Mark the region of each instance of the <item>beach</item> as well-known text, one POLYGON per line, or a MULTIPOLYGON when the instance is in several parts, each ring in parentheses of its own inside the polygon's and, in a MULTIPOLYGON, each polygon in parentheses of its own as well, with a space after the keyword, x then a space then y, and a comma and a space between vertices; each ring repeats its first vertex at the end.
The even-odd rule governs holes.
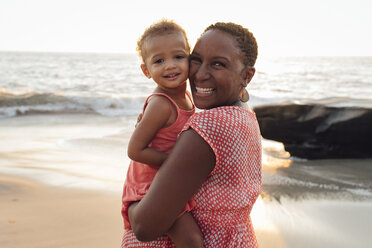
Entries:
MULTIPOLYGON (((0 246, 6 248, 28 248, 59 247, 70 248, 93 247, 120 247, 122 231, 122 222, 120 214, 120 195, 93 191, 61 188, 45 185, 25 178, 1 175, 0 208, 1 213, 0 222, 0 246)), ((275 247, 279 248, 294 247, 367 247, 372 240, 369 234, 370 229, 372 202, 363 202, 327 200, 310 200, 299 202, 288 199, 280 203, 276 202, 264 206, 262 201, 257 202, 255 208, 259 207, 265 209, 254 216, 255 229, 260 248, 266 248, 275 247)))
MULTIPOLYGON (((139 68, 139 62, 135 54, 100 54, 13 52, 0 52, 0 248, 98 247, 103 248, 119 247, 123 230, 123 225, 120 211, 122 187, 129 162, 126 152, 129 139, 146 98, 152 91, 155 85, 143 75, 139 68)), ((282 143, 263 139, 263 186, 261 194, 253 208, 251 216, 260 248, 332 248, 368 248, 372 242, 369 225, 372 221, 372 159, 333 159, 309 160, 292 156, 285 151, 282 143)), ((346 102, 365 103, 369 106, 372 101, 371 73, 372 57, 281 57, 265 58, 259 57, 256 66, 256 74, 248 87, 251 107, 291 100, 319 102, 329 99, 342 99, 346 102)))
POLYGON ((119 195, 83 190, 69 189, 52 186, 47 186, 31 180, 20 177, 0 175, 0 209, 1 213, 0 222, 0 246, 4 248, 17 248, 28 247, 32 248, 53 247, 67 247, 71 248, 94 247, 98 248, 107 247, 120 247, 122 231, 122 222, 120 216, 120 208, 121 204, 119 195))
MULTIPOLYGON (((111 118, 88 114, 67 114, 48 116, 37 114, 5 119, 0 119, 0 134, 3 138, 0 147, 0 202, 1 219, 0 226, 0 248, 44 247, 119 247, 123 230, 120 212, 121 198, 121 188, 128 163, 125 150, 135 118, 111 118)), ((369 225, 372 221, 372 211, 371 160, 333 160, 303 161, 290 159, 279 143, 270 141, 264 141, 264 157, 263 190, 251 214, 259 244, 261 248, 280 247, 366 247, 372 241, 369 232, 369 225)))
MULTIPOLYGON (((115 173, 109 164, 116 166, 117 161, 115 157, 107 158, 103 155, 108 148, 111 155, 122 153, 124 159, 124 148, 119 145, 115 151, 102 139, 99 145, 93 140, 119 127, 111 120, 107 126, 108 121, 98 117, 90 117, 87 122, 87 115, 78 116, 66 114, 52 118, 41 115, 34 115, 11 119, 0 120, 1 149, 0 156, 1 165, 0 170, 0 210, 1 214, 0 235, 0 247, 39 247, 120 247, 123 225, 120 212, 121 207, 120 188, 124 175, 124 171, 115 178, 111 175, 115 173), (96 166, 101 166, 101 174, 99 178, 93 175, 92 170, 96 166), (83 137, 88 137, 90 142, 84 138, 68 142, 71 136, 78 137, 77 133, 83 137), (101 153, 97 152, 97 146, 101 146, 101 153)), ((114 138, 106 137, 111 141, 112 145, 116 144, 114 138)), ((125 164, 119 163, 123 170, 125 164)))

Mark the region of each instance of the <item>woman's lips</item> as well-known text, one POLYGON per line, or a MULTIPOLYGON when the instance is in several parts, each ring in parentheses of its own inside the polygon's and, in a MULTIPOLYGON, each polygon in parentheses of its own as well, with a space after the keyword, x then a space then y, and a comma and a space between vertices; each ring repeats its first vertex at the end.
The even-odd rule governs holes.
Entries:
POLYGON ((214 91, 214 88, 209 88, 199 87, 195 87, 196 93, 199 96, 207 96, 211 95, 214 91))

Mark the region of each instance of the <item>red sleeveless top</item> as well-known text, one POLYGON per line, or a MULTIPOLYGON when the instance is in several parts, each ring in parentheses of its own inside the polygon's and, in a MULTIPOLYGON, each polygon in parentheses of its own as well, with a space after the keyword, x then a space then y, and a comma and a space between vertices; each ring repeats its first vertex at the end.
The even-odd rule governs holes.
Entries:
MULTIPOLYGON (((128 207, 132 202, 141 200, 144 196, 149 188, 154 177, 159 167, 141 163, 132 160, 128 168, 126 179, 123 189, 122 204, 122 214, 124 221, 124 229, 131 229, 128 217, 128 207)), ((149 146, 159 151, 169 154, 176 142, 178 135, 179 135, 188 119, 195 113, 195 105, 192 110, 184 110, 180 109, 174 100, 164 93, 154 93, 147 98, 144 105, 142 113, 143 114, 150 98, 155 95, 160 95, 165 97, 174 104, 177 110, 177 119, 171 126, 160 129, 156 134, 149 146)), ((191 199, 183 211, 190 211, 195 203, 191 199)), ((187 91, 187 95, 192 103, 191 97, 187 91)))

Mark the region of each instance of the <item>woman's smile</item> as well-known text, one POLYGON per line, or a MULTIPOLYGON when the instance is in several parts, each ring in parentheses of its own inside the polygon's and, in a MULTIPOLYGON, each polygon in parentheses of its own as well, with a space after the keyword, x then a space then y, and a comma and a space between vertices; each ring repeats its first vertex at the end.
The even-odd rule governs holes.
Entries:
POLYGON ((213 88, 207 88, 199 87, 195 87, 196 91, 195 94, 198 96, 208 96, 212 95, 215 89, 213 88))

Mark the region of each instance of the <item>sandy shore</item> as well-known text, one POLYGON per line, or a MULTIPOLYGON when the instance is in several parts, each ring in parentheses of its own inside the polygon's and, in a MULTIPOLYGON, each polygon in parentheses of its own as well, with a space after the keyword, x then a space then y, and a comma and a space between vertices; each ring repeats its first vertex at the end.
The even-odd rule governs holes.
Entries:
MULTIPOLYGON (((0 248, 48 248, 52 247, 75 248, 111 248, 120 247, 122 232, 122 222, 120 214, 120 194, 87 190, 71 189, 44 185, 29 179, 6 175, 0 175, 0 248)), ((252 218, 260 248, 333 247, 343 248, 352 247, 365 247, 372 242, 369 233, 369 226, 372 220, 370 213, 372 206, 372 201, 303 200, 299 201, 288 198, 282 198, 280 203, 276 201, 268 202, 263 198, 259 198, 252 212, 252 218)))
POLYGON ((82 247, 99 248, 120 247, 122 231, 122 222, 120 214, 120 195, 97 192, 53 187, 44 185, 30 180, 17 177, 0 175, 0 247, 5 248, 45 248, 56 247, 71 248, 84 248, 82 247))
MULTIPOLYGON (((107 118, 91 115, 65 115, 55 116, 32 115, 0 120, 0 248, 116 248, 120 247, 123 229, 120 211, 121 188, 128 163, 124 150, 135 119, 107 118)), ((338 160, 294 161, 286 159, 287 154, 281 149, 282 145, 274 142, 264 142, 265 152, 264 156, 263 193, 254 206, 251 215, 260 248, 351 248, 368 248, 372 242, 369 225, 372 221, 372 159, 360 160, 338 160)))

